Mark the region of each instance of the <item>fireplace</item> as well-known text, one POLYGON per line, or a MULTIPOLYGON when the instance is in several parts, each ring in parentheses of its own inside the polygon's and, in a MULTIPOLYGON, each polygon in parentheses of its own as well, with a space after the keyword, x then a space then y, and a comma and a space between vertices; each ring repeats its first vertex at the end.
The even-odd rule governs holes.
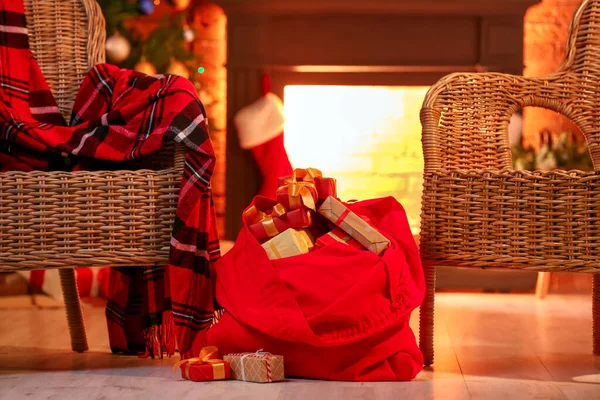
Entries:
POLYGON ((286 116, 285 141, 290 158, 295 167, 316 167, 339 179, 339 197, 345 200, 393 195, 405 206, 413 231, 418 232, 422 166, 419 115, 422 100, 429 86, 445 75, 453 72, 494 71, 520 74, 523 68, 523 19, 526 9, 537 0, 267 0, 215 0, 227 14, 227 75, 226 238, 234 239, 240 227, 240 214, 259 188, 260 176, 251 155, 240 148, 231 118, 236 112, 261 96, 261 74, 270 75, 272 91, 283 99, 286 116))
POLYGON ((284 109, 286 117, 285 132, 285 145, 292 164, 296 166, 315 166, 338 180, 338 196, 345 200, 394 196, 401 202, 407 213, 413 232, 418 232, 423 165, 420 138, 419 112, 422 100, 427 90, 428 86, 379 86, 289 85, 284 88, 284 109))

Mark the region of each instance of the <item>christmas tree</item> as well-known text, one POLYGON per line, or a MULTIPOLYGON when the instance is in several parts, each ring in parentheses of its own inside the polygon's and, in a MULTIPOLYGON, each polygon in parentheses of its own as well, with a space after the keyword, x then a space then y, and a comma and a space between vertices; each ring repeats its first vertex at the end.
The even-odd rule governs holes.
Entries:
POLYGON ((106 22, 107 39, 106 46, 108 62, 125 68, 134 69, 151 75, 159 73, 174 74, 189 78, 194 76, 198 69, 197 59, 192 52, 190 46, 195 38, 195 33, 186 23, 188 17, 187 12, 191 0, 173 0, 169 2, 162 0, 99 0, 106 22), (161 6, 162 15, 157 25, 155 13, 157 6, 161 6))

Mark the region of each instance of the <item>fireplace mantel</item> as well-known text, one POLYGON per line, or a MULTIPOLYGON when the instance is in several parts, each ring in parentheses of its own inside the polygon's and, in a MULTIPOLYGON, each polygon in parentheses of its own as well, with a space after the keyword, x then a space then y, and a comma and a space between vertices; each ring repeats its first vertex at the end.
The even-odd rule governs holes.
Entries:
POLYGON ((232 118, 241 108, 261 97, 261 74, 270 74, 272 91, 282 97, 285 85, 338 85, 429 86, 445 75, 454 72, 492 71, 521 74, 523 69, 523 21, 526 9, 539 0, 212 0, 223 8, 227 16, 227 184, 226 237, 233 240, 241 227, 240 215, 260 186, 260 173, 250 153, 240 149, 232 118))
POLYGON ((430 13, 434 12, 440 14, 465 14, 471 13, 480 15, 493 14, 523 14, 528 7, 539 2, 539 0, 216 0, 227 12, 235 12, 268 14, 329 13, 360 13, 381 14, 398 13, 409 14, 430 13))

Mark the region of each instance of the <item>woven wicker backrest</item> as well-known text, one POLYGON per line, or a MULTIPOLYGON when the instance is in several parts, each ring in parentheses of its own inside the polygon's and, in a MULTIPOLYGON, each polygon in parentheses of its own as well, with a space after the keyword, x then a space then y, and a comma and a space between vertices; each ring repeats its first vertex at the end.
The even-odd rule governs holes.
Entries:
POLYGON ((58 104, 60 111, 69 122, 74 100, 82 80, 84 76, 92 66, 105 61, 105 22, 99 5, 93 0, 24 0, 31 49, 37 60, 58 104))
POLYGON ((533 78, 497 73, 458 73, 443 78, 431 88, 425 99, 421 114, 425 168, 422 202, 420 250, 423 262, 462 267, 521 268, 545 271, 566 271, 600 273, 600 207, 600 35, 600 0, 584 0, 575 14, 570 30, 566 60, 556 73, 543 77, 533 78), (508 142, 508 126, 511 115, 517 110, 527 106, 543 107, 563 114, 579 126, 586 136, 595 171, 515 171, 512 167, 511 153, 508 142))
POLYGON ((432 86, 425 99, 421 113, 423 132, 422 138, 426 170, 489 168, 495 169, 510 168, 512 164, 507 132, 511 115, 520 108, 531 106, 547 108, 565 115, 581 128, 585 135, 596 170, 600 169, 600 0, 584 0, 575 15, 571 25, 566 60, 555 74, 539 78, 527 78, 495 73, 460 73, 449 75, 432 86))

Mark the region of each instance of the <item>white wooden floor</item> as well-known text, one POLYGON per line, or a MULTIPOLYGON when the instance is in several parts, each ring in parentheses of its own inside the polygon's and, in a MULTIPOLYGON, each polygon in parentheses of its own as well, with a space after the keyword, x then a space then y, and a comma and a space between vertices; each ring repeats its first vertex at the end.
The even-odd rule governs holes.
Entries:
MULTIPOLYGON (((91 350, 85 354, 75 354, 70 351, 63 309, 43 309, 0 310, 0 400, 29 399, 165 399, 291 399, 539 399, 600 399, 600 357, 591 356, 591 302, 588 296, 550 296, 544 300, 536 300, 533 295, 497 294, 444 294, 437 295, 436 362, 432 369, 424 371, 412 382, 374 383, 359 383, 295 380, 272 384, 256 384, 233 381, 223 382, 197 383, 181 380, 180 374, 174 374, 171 366, 177 359, 158 361, 110 355, 104 317, 102 308, 85 308, 91 350)), ((417 319, 415 314, 412 325, 416 332, 417 319)))

